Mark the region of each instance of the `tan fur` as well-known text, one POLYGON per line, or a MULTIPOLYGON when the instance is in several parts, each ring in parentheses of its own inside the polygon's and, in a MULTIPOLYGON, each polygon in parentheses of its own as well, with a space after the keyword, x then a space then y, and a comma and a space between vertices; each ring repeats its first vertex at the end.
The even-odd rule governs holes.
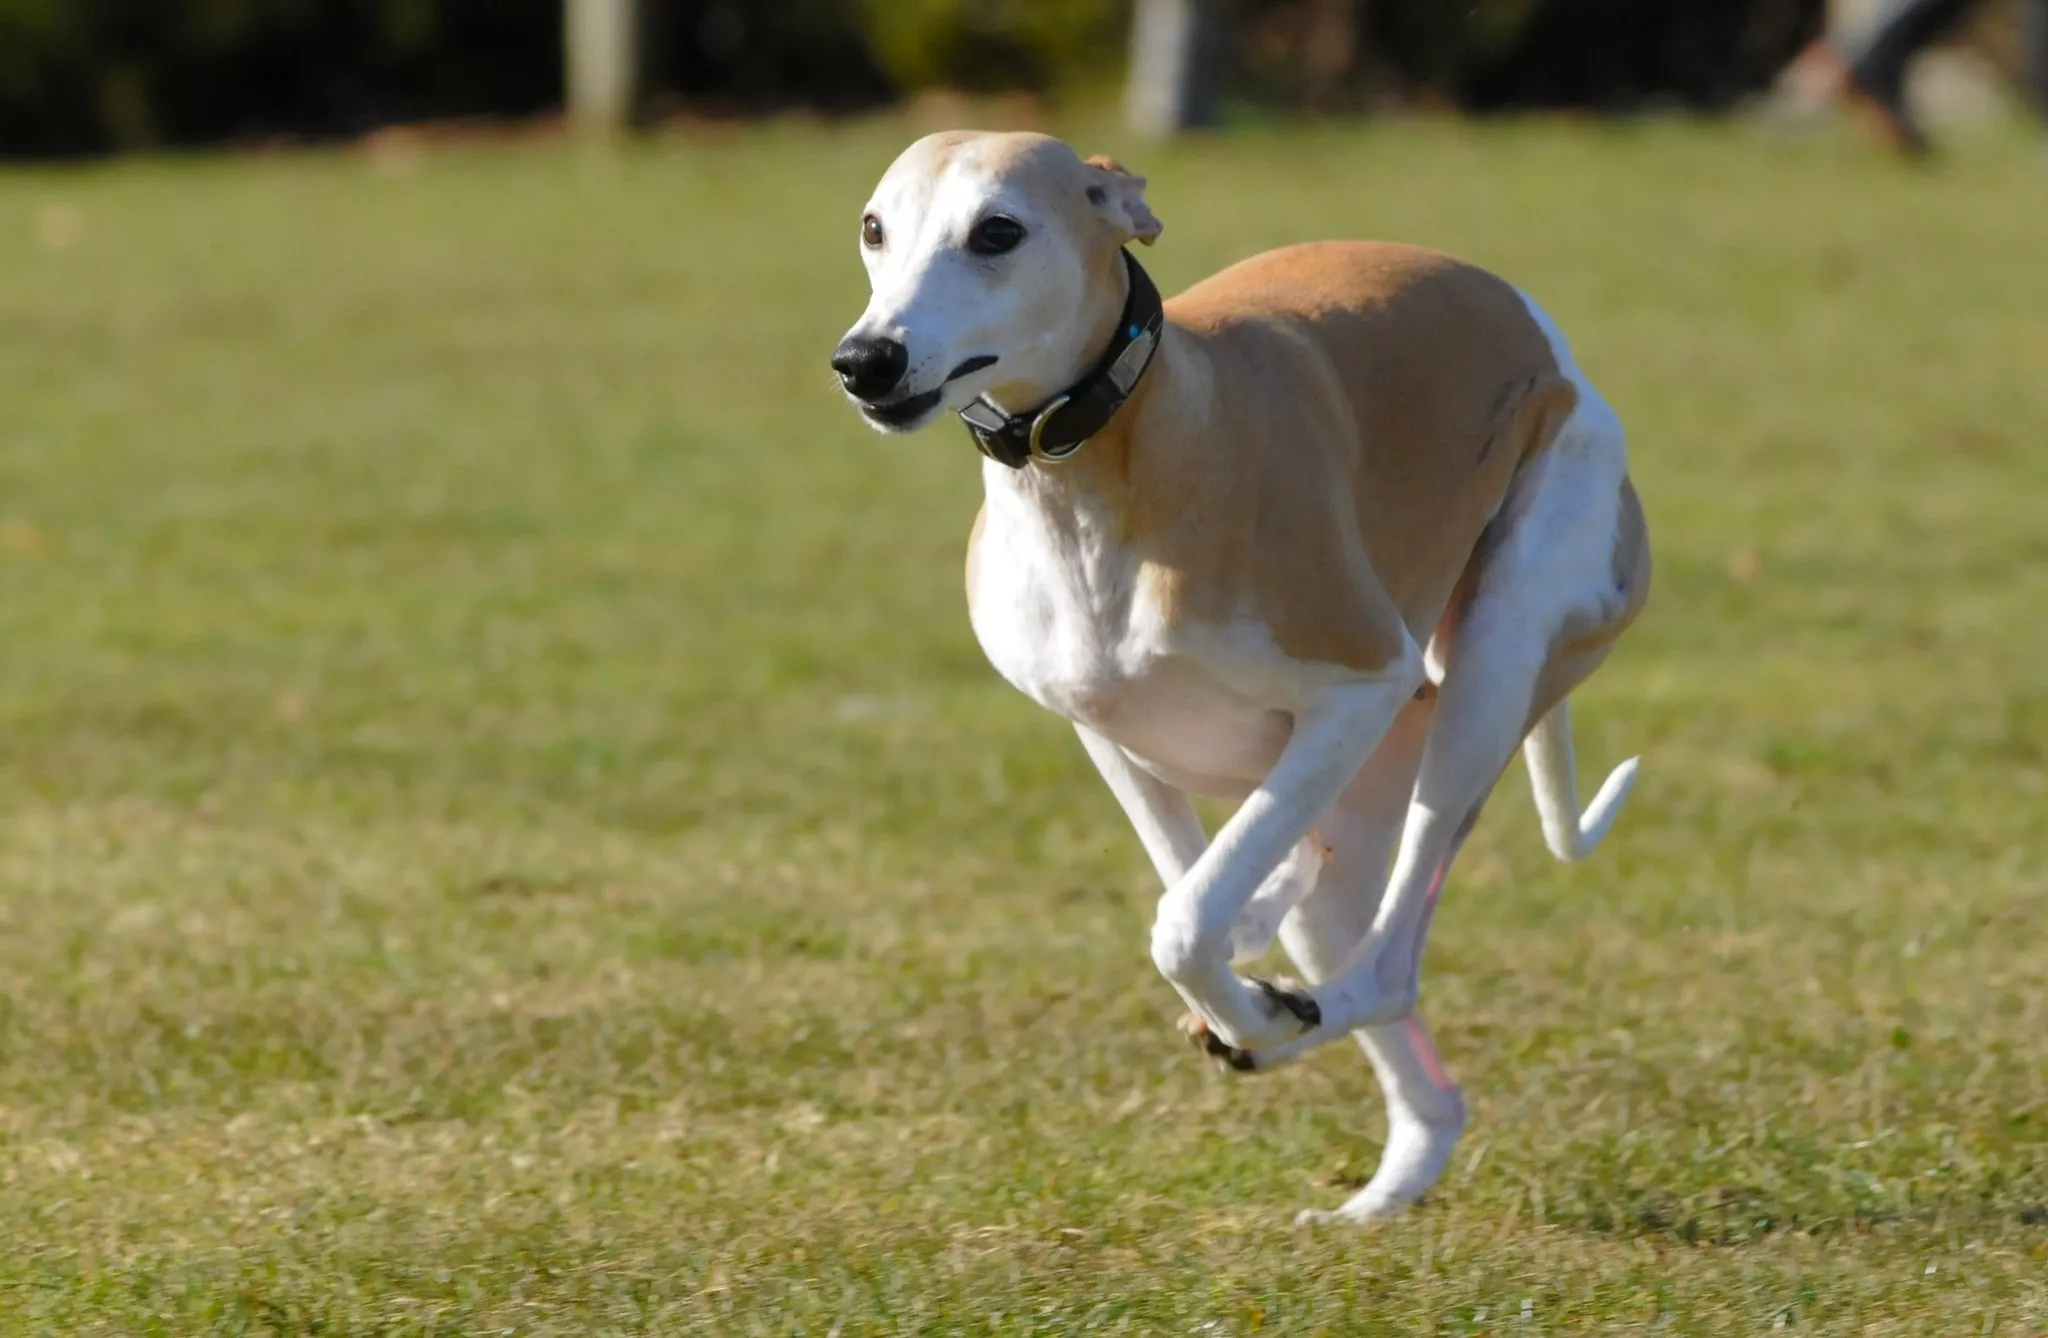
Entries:
POLYGON ((1142 557, 1141 590, 1171 626, 1257 620, 1289 657, 1372 672, 1399 658, 1406 635, 1426 641, 1516 472, 1549 444, 1570 414, 1577 397, 1523 303, 1509 285, 1468 264, 1420 248, 1370 243, 1324 243, 1272 251, 1224 271, 1167 303, 1168 335, 1137 396, 1073 463, 1049 471, 1048 487, 1092 491, 1119 510, 1126 539, 1142 557))

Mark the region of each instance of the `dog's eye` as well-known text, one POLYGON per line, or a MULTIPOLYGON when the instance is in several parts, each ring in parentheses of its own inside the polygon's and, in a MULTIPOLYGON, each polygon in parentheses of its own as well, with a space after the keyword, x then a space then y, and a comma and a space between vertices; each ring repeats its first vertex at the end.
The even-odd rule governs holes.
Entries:
POLYGON ((1026 231, 1020 223, 1008 216, 996 215, 983 220, 974 227, 968 239, 968 247, 974 254, 991 256, 1003 254, 1013 250, 1025 239, 1026 231))
POLYGON ((878 249, 883 245, 885 235, 882 224, 878 217, 869 213, 863 219, 861 232, 863 244, 870 249, 878 249))

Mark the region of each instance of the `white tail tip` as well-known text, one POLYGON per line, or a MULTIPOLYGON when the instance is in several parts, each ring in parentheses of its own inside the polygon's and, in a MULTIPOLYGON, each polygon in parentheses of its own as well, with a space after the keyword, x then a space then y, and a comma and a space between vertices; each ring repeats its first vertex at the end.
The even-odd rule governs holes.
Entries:
POLYGON ((1594 851, 1613 825, 1638 776, 1640 761, 1639 757, 1629 759, 1615 768, 1598 791, 1579 822, 1575 847, 1571 852, 1554 851, 1560 858, 1570 860, 1584 859, 1594 851))
POLYGON ((1581 814, 1576 797, 1575 769, 1568 703, 1561 699, 1534 727, 1525 740, 1524 755, 1531 776, 1533 794, 1547 845, 1556 858, 1570 863, 1588 857, 1609 831, 1637 777, 1641 758, 1630 758, 1610 774, 1588 808, 1581 814))

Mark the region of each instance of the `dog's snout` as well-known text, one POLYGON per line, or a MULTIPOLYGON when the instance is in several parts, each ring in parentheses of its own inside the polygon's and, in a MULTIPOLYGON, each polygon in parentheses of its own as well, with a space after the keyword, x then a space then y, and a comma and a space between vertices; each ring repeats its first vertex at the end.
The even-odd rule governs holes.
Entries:
POLYGON ((908 366, 908 351, 901 342, 889 338, 868 336, 848 336, 837 348, 831 362, 847 392, 864 401, 876 401, 887 395, 901 380, 908 366))

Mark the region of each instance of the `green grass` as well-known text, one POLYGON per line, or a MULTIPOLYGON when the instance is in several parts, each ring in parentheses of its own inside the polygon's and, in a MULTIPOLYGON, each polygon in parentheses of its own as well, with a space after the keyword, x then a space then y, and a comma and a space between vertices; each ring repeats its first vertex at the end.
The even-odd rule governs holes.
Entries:
POLYGON ((1263 246, 1330 234, 1410 238, 1472 255, 1539 294, 1627 419, 1659 563, 1651 609, 1577 710, 1587 771, 1642 751, 1646 780, 1596 861, 1566 870, 1544 855, 1523 779, 1511 774, 1455 876, 1429 957, 1424 1000, 1475 1118, 1435 1201, 1382 1230, 1299 1235, 1293 1212, 1337 1203, 1373 1166, 1384 1124, 1368 1066, 1347 1046, 1254 1081, 1216 1075, 1182 1047, 1144 945, 1154 891, 1136 844, 1066 729, 999 682, 968 634, 958 572, 979 471, 959 430, 885 443, 838 404, 823 358, 865 298, 852 220, 909 126, 790 127, 588 158, 547 146, 434 152, 410 172, 345 154, 154 162, 0 177, 0 1333, 1562 1332, 1664 1325, 1679 1333, 2048 1331, 2048 345, 2047 176, 2017 142, 1979 144, 1933 174, 1904 174, 1843 144, 1673 124, 1257 132, 1161 150, 1090 137, 1149 173, 1167 238, 1146 260, 1169 290, 1263 246))

